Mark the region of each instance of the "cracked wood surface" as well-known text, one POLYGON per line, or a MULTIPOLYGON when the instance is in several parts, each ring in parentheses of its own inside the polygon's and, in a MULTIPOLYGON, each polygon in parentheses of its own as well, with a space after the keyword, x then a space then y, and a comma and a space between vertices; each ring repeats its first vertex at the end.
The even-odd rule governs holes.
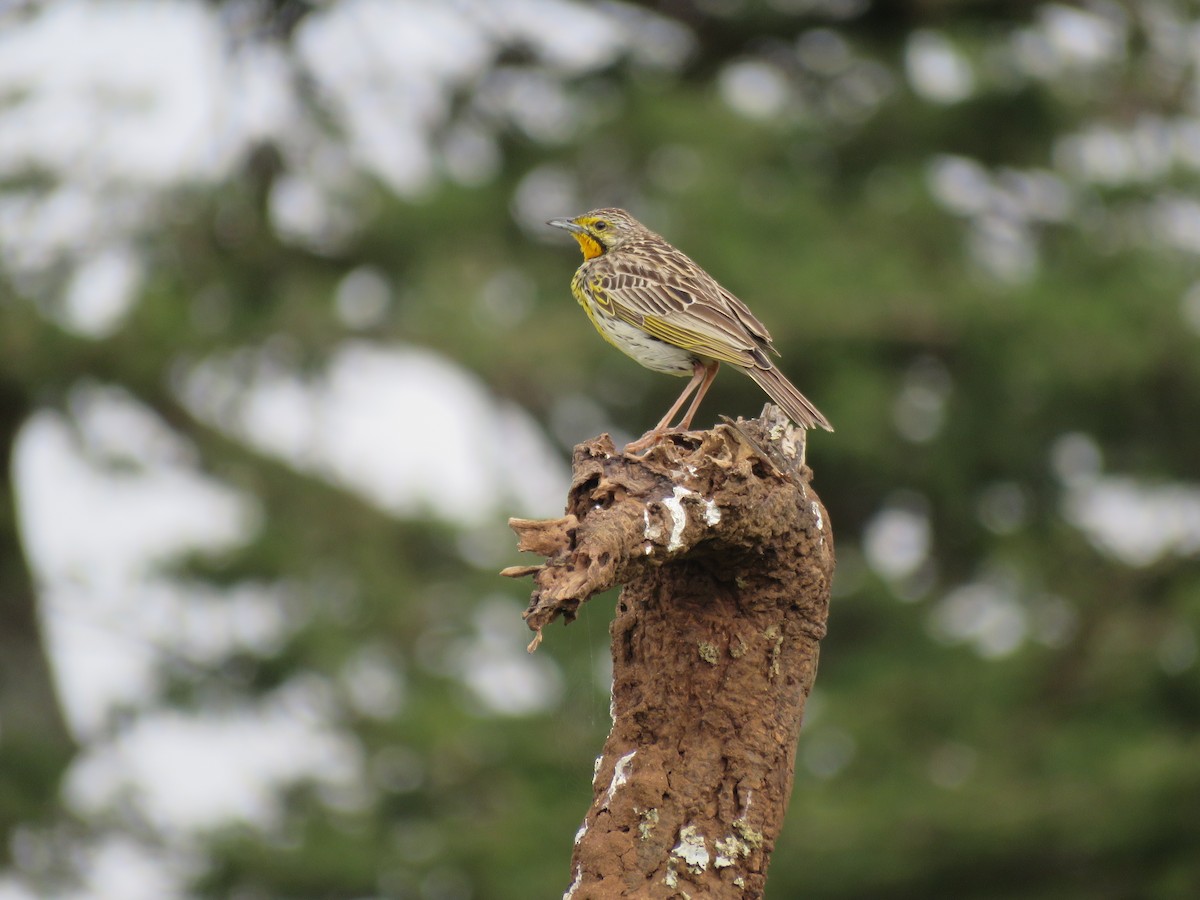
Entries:
POLYGON ((577 446, 566 514, 553 520, 510 520, 521 548, 545 557, 545 563, 506 568, 509 577, 533 576, 535 586, 525 618, 535 635, 532 651, 553 619, 572 620, 589 597, 621 583, 623 588, 612 627, 614 724, 597 767, 592 801, 574 849, 568 895, 573 900, 628 897, 761 898, 769 861, 789 799, 797 738, 805 701, 816 675, 819 639, 824 636, 834 559, 829 517, 810 485, 811 471, 803 465, 803 435, 769 406, 762 419, 719 425, 711 431, 672 436, 640 456, 620 454, 606 435, 577 446))

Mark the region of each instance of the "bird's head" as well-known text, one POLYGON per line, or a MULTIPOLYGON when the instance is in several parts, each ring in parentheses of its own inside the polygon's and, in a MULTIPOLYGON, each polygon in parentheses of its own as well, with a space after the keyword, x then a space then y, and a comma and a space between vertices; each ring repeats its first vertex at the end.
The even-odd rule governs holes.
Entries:
POLYGON ((572 218, 559 218, 550 220, 547 224, 569 231, 579 243, 585 259, 589 260, 616 249, 636 238, 648 233, 645 227, 624 210, 613 208, 600 208, 572 218))

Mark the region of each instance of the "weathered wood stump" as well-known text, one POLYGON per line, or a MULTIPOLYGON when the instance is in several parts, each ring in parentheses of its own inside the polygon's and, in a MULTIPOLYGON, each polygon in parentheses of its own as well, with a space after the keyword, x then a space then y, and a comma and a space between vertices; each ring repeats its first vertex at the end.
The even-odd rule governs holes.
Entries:
POLYGON ((824 634, 835 558, 828 516, 809 483, 812 472, 804 464, 804 435, 769 405, 760 419, 720 425, 710 431, 672 436, 640 456, 619 453, 607 435, 576 446, 566 516, 552 520, 511 520, 521 548, 547 557, 543 565, 506 568, 506 576, 534 575, 535 588, 525 619, 536 633, 531 651, 556 616, 571 621, 588 598, 617 584, 624 586, 611 629, 613 662, 613 727, 596 767, 593 802, 577 835, 567 896, 574 900, 628 897, 761 898, 769 862, 790 796, 796 744, 805 702, 817 673, 818 642, 824 634))

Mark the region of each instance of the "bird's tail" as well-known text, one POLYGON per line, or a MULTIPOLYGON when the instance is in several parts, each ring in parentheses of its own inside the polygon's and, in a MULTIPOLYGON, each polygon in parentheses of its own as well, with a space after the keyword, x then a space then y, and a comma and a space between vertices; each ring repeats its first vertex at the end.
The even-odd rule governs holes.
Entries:
POLYGON ((761 368, 751 366, 744 369, 770 397, 775 403, 779 405, 793 422, 806 428, 820 427, 831 432, 835 429, 821 412, 802 394, 790 382, 779 370, 773 367, 761 368))

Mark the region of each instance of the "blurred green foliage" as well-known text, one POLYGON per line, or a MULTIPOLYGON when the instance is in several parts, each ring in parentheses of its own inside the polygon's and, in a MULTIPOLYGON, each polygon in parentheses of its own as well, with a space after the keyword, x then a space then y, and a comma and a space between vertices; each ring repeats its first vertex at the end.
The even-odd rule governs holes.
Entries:
MULTIPOLYGON (((464 552, 464 534, 496 548, 508 540, 501 520, 470 527, 394 516, 254 451, 189 415, 171 386, 177 364, 284 338, 291 363, 312 372, 349 333, 329 301, 347 272, 368 265, 391 283, 395 300, 371 339, 432 348, 466 367, 543 423, 566 457, 583 421, 635 435, 657 419, 680 385, 642 370, 596 338, 566 291, 577 252, 536 228, 538 178, 548 172, 566 182, 581 208, 625 205, 699 261, 771 327, 789 377, 834 421, 836 434, 813 434, 807 455, 838 539, 839 572, 820 676, 800 744, 792 809, 771 869, 768 897, 1192 897, 1200 884, 1200 570, 1196 534, 1132 561, 1082 527, 1071 500, 1116 476, 1148 491, 1195 491, 1200 475, 1200 335, 1181 303, 1196 273, 1195 258, 1155 231, 1155 209, 1196 192, 1196 169, 1183 164, 1115 184, 1063 162, 1071 135, 1195 117, 1195 63, 1172 60, 1153 35, 1156 4, 1078 13, 1125 29, 1122 51, 1085 65, 1047 44, 1049 77, 1019 65, 1020 53, 1062 8, 1020 4, 746 4, 662 4, 691 31, 695 50, 678 72, 648 69, 627 58, 577 74, 498 51, 491 72, 534 71, 552 80, 580 119, 567 138, 546 143, 496 116, 499 169, 482 184, 439 183, 418 199, 399 199, 377 184, 346 200, 362 212, 361 227, 333 247, 313 248, 277 235, 265 199, 289 162, 254 163, 215 192, 183 192, 179 211, 144 241, 153 277, 121 331, 101 341, 67 337, 29 305, 0 306, 0 376, 37 404, 56 406, 83 375, 124 386, 194 441, 206 469, 258 499, 265 518, 254 540, 226 558, 188 561, 185 574, 223 584, 285 581, 307 597, 308 618, 276 653, 163 673, 165 701, 198 704, 212 690, 265 693, 302 674, 334 682, 364 645, 386 645, 408 685, 398 714, 372 718, 335 692, 337 723, 362 751, 370 791, 348 803, 301 783, 288 790, 280 834, 232 826, 208 837, 195 889, 208 897, 553 897, 565 887, 572 837, 590 798, 591 761, 606 733, 607 603, 594 600, 571 629, 550 631, 540 651, 561 670, 565 698, 546 714, 506 717, 479 706, 448 659, 471 637, 480 603, 501 596, 518 616, 526 585, 500 583, 493 553, 464 552), (940 103, 911 87, 915 34, 943 38, 976 75, 967 97, 940 103), (738 67, 783 96, 763 114, 736 105, 738 67), (936 186, 957 159, 989 185, 961 188, 959 209, 936 186), (804 61, 805 38, 833 47, 827 67, 804 61), (1099 469, 1072 470, 1070 448, 1098 451, 1099 469), (1038 202, 1068 195, 1064 212, 1038 218, 1038 202), (214 327, 196 326, 213 296, 222 310, 214 327)), ((764 399, 747 379, 720 377, 697 421, 757 413, 764 399)), ((1105 532, 1172 527, 1170 523, 1112 506, 1105 532)), ((435 434, 413 421, 414 439, 491 442, 490 433, 435 434)))

